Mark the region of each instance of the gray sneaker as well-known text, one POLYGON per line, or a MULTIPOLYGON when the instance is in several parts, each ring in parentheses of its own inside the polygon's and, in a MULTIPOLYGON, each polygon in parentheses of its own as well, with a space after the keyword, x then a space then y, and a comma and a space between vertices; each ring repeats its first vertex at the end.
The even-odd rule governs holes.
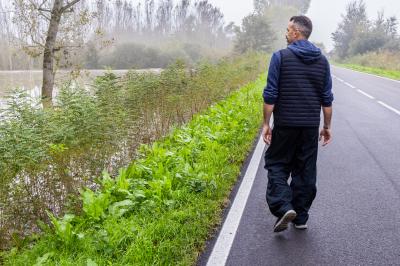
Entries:
POLYGON ((283 216, 277 220, 274 226, 274 232, 280 232, 285 230, 288 228, 288 224, 296 218, 297 214, 294 210, 288 210, 283 216))

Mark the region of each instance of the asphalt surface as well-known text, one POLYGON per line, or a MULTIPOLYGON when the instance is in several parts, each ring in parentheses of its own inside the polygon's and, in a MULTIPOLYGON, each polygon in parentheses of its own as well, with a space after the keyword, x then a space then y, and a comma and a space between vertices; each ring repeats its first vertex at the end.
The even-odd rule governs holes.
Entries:
MULTIPOLYGON (((345 69, 332 67, 334 87, 333 141, 328 147, 319 147, 317 189, 317 196, 310 211, 309 230, 299 231, 292 227, 281 233, 273 233, 273 225, 276 219, 270 214, 265 198, 267 182, 267 172, 264 168, 264 158, 261 159, 251 191, 225 265, 363 265, 400 265, 400 83, 345 69)), ((207 249, 199 260, 198 265, 206 265, 208 256, 212 251, 217 236, 209 242, 207 249)))

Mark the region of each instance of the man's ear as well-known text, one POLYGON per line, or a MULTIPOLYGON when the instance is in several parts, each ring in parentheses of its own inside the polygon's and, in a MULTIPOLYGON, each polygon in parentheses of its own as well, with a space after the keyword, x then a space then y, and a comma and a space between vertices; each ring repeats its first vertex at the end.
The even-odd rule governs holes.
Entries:
POLYGON ((297 39, 298 39, 302 36, 300 36, 300 32, 297 30, 294 31, 295 37, 297 39))

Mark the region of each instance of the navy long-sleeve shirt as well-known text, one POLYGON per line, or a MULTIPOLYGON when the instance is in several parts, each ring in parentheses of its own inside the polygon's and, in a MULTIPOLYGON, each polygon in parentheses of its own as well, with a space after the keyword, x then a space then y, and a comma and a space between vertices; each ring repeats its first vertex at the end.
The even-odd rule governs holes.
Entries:
MULTIPOLYGON (((281 57, 279 51, 273 54, 270 62, 266 87, 264 89, 263 94, 264 102, 267 104, 274 105, 277 101, 278 97, 279 85, 280 70, 281 62, 281 57)), ((330 70, 330 66, 328 62, 327 67, 325 82, 322 92, 322 106, 327 107, 331 106, 334 98, 332 91, 332 80, 330 70)), ((289 46, 289 49, 298 53, 305 57, 308 56, 312 56, 316 57, 312 53, 316 54, 319 49, 314 46, 309 42, 304 40, 300 40, 289 46)))

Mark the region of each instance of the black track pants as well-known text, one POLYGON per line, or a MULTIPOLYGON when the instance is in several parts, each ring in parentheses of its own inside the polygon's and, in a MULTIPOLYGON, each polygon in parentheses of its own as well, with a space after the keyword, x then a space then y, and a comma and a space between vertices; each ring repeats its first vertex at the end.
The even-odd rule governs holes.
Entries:
POLYGON ((308 219, 308 212, 316 195, 316 179, 317 171, 316 167, 318 148, 319 128, 284 127, 275 127, 272 131, 272 138, 271 143, 264 155, 265 163, 264 167, 268 172, 268 182, 266 194, 266 199, 271 213, 277 217, 281 217, 287 210, 294 209, 297 213, 297 217, 293 222, 300 224, 306 223, 308 219), (287 182, 290 175, 292 179, 290 186, 287 182))

